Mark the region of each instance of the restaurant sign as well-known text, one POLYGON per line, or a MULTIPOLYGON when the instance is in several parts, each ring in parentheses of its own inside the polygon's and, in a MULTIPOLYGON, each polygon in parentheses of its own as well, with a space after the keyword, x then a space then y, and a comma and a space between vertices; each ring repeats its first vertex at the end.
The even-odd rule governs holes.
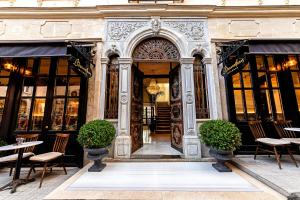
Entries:
POLYGON ((234 62, 230 62, 230 65, 229 62, 224 62, 224 66, 221 71, 221 75, 225 77, 227 77, 227 76, 235 73, 240 70, 244 68, 245 65, 248 61, 245 55, 242 56, 244 57, 237 57, 234 62))
POLYGON ((92 72, 90 67, 83 67, 85 66, 84 62, 85 63, 83 59, 81 59, 78 57, 71 56, 69 59, 70 65, 71 66, 73 70, 87 78, 90 78, 92 76, 92 72))

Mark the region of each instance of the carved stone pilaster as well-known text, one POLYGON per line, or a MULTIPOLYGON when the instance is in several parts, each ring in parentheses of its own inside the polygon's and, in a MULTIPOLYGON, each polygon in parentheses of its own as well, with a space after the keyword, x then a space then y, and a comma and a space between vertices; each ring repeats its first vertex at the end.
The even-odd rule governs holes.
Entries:
POLYGON ((109 59, 107 58, 102 58, 101 61, 101 86, 100 103, 100 118, 103 119, 104 119, 105 105, 105 100, 106 102, 105 98, 106 84, 107 65, 109 61, 109 59))
POLYGON ((183 112, 185 115, 183 116, 184 124, 184 137, 183 135, 184 156, 187 158, 197 158, 201 157, 201 154, 200 141, 197 134, 196 127, 196 115, 195 102, 194 87, 193 70, 193 66, 194 58, 183 58, 179 61, 181 61, 181 72, 182 80, 183 112))
POLYGON ((128 58, 119 58, 119 67, 120 65, 119 72, 119 97, 118 122, 118 128, 117 135, 118 133, 115 143, 115 158, 130 158, 131 152, 131 147, 130 124, 130 98, 131 90, 130 92, 131 74, 131 69, 132 59, 128 58))

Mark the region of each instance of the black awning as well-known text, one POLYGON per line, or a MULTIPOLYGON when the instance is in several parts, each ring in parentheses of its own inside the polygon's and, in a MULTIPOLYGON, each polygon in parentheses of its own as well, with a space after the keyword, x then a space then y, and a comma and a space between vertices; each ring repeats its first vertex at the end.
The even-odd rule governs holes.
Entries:
POLYGON ((300 54, 300 41, 287 40, 285 41, 279 40, 281 41, 275 40, 250 40, 248 41, 249 45, 249 53, 252 54, 300 54))
POLYGON ((67 54, 67 43, 59 42, 61 43, 14 43, 8 44, 10 43, 4 43, 0 44, 0 58, 2 57, 11 58, 15 58, 20 57, 18 58, 27 57, 45 57, 62 56, 66 56, 67 54))

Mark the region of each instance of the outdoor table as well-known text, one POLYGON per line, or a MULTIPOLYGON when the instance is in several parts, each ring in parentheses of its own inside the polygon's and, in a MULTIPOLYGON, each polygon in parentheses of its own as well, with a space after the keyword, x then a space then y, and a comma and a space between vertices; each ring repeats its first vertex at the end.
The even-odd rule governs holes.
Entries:
POLYGON ((300 132, 300 128, 283 128, 286 130, 291 131, 300 132))
POLYGON ((11 189, 11 193, 14 193, 19 185, 26 184, 26 183, 34 181, 34 179, 20 179, 20 173, 22 162, 23 155, 24 151, 24 148, 33 146, 38 145, 43 143, 43 141, 34 141, 32 142, 25 142, 21 144, 13 144, 0 147, 0 151, 4 151, 15 150, 19 149, 17 161, 15 167, 15 172, 13 178, 13 180, 4 186, 0 188, 0 191, 2 191, 9 188, 11 189))

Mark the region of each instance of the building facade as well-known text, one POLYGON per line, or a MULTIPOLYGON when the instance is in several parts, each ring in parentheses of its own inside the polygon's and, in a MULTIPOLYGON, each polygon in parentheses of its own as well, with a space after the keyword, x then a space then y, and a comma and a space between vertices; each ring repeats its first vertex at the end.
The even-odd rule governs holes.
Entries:
MULTIPOLYGON (((163 1, 137 1, 119 0, 113 1, 63 0, 33 0, 24 2, 20 0, 2 0, 0 11, 1 68, 1 137, 12 141, 15 134, 37 132, 46 140, 51 141, 52 135, 58 132, 72 133, 67 152, 70 156, 70 162, 81 165, 83 152, 76 142, 76 136, 81 125, 93 119, 106 119, 114 123, 117 133, 111 156, 118 159, 131 158, 134 152, 143 146, 145 118, 145 108, 151 108, 153 102, 147 98, 159 93, 149 85, 167 85, 164 94, 168 101, 155 102, 154 116, 160 112, 156 106, 161 107, 167 104, 170 114, 168 124, 170 136, 170 146, 182 153, 181 157, 192 159, 206 157, 207 153, 198 136, 198 128, 201 123, 210 119, 228 119, 238 125, 243 135, 243 146, 239 152, 248 153, 252 151, 254 140, 247 125, 249 120, 262 120, 267 128, 273 120, 292 120, 296 126, 299 122, 300 94, 298 43, 300 28, 300 3, 296 0, 282 0, 274 2, 269 0, 219 0, 207 2, 197 0, 163 1), (82 53, 89 57, 82 67, 86 69, 91 68, 91 76, 79 70, 69 58, 79 56, 86 58, 82 53), (243 55, 247 57, 233 72, 223 71, 241 60, 243 55), (30 50, 46 46, 50 48, 43 52, 30 50), (25 53, 18 55, 20 48, 26 48, 25 53), (65 48, 63 53, 57 53, 58 47, 65 48), (17 67, 13 71, 10 65, 17 67)), ((160 122, 155 120, 157 128, 160 122)))

